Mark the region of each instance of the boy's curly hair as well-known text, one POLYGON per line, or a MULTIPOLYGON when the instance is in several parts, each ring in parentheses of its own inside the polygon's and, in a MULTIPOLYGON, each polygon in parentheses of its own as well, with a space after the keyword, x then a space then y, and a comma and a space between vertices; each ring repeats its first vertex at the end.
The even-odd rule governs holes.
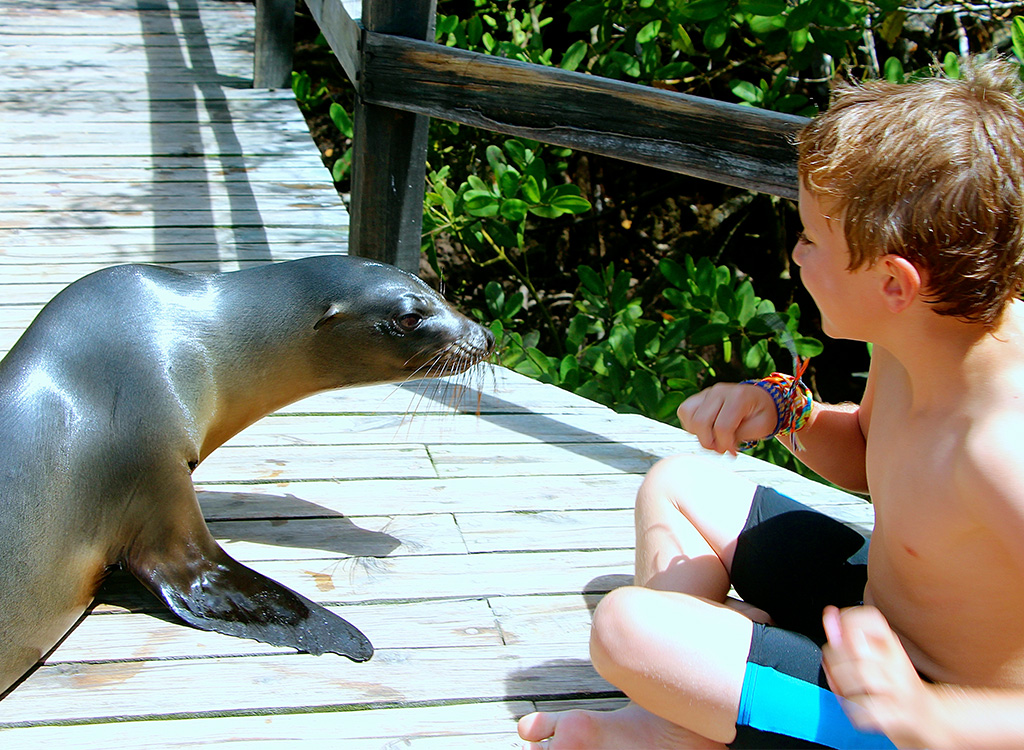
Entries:
POLYGON ((939 313, 991 326, 1024 285, 1024 92, 1016 65, 999 59, 987 62, 961 60, 961 79, 930 78, 903 85, 880 82, 841 86, 834 91, 830 107, 797 135, 799 175, 804 187, 840 214, 850 251, 850 271, 871 263, 886 253, 907 258, 926 273, 928 299, 939 313))

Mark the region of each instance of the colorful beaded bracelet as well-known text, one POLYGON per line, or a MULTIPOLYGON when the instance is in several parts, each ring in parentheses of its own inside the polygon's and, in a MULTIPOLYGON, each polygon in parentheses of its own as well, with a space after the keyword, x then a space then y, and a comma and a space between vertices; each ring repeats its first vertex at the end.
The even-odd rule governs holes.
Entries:
MULTIPOLYGON (((742 381, 742 383, 754 385, 764 390, 770 395, 777 410, 777 422, 773 432, 764 438, 791 436, 793 450, 803 449, 795 433, 806 425, 813 405, 813 398, 810 390, 799 378, 776 372, 763 379, 742 381)), ((741 447, 747 448, 755 446, 760 441, 750 441, 741 447)))

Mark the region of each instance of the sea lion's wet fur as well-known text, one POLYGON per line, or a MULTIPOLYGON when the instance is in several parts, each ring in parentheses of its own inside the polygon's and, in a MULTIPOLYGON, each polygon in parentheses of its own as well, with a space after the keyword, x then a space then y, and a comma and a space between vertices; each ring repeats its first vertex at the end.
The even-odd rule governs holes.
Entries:
POLYGON ((0 652, 0 694, 52 648, 85 611, 109 567, 120 564, 128 568, 181 617, 194 626, 318 653, 331 651, 364 661, 373 653, 369 641, 350 624, 320 606, 234 561, 213 540, 203 520, 191 481, 191 471, 217 446, 257 419, 299 398, 331 388, 461 372, 488 355, 493 341, 486 331, 456 312, 422 281, 393 267, 357 258, 322 256, 221 274, 193 274, 154 266, 118 266, 94 273, 72 284, 48 304, 0 364, 0 652))

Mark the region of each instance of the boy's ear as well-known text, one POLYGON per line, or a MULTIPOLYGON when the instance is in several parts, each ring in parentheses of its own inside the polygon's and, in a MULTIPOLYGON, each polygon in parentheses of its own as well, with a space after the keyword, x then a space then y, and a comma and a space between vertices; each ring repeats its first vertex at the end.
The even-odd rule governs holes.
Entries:
POLYGON ((921 270, 910 261, 898 255, 888 254, 879 259, 882 281, 882 290, 883 300, 890 312, 895 313, 901 312, 911 305, 919 296, 924 286, 925 281, 921 270))

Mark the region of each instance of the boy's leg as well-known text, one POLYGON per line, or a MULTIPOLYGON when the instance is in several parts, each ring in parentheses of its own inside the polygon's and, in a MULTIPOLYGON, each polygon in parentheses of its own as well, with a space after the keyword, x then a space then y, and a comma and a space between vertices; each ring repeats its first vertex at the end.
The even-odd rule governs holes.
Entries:
POLYGON ((609 713, 532 714, 520 721, 520 734, 530 741, 552 738, 550 747, 638 747, 719 747, 733 738, 752 628, 751 620, 720 604, 729 591, 729 570, 737 536, 744 527, 756 486, 707 459, 682 456, 660 461, 648 474, 638 494, 636 509, 636 586, 617 589, 605 597, 596 610, 591 635, 591 654, 596 670, 635 701, 629 708, 609 713))
POLYGON ((756 487, 754 483, 730 471, 723 461, 696 456, 681 455, 661 460, 648 473, 638 493, 635 510, 636 544, 635 585, 662 590, 687 593, 718 602, 725 602, 730 586, 730 572, 737 539, 747 520, 756 487))

